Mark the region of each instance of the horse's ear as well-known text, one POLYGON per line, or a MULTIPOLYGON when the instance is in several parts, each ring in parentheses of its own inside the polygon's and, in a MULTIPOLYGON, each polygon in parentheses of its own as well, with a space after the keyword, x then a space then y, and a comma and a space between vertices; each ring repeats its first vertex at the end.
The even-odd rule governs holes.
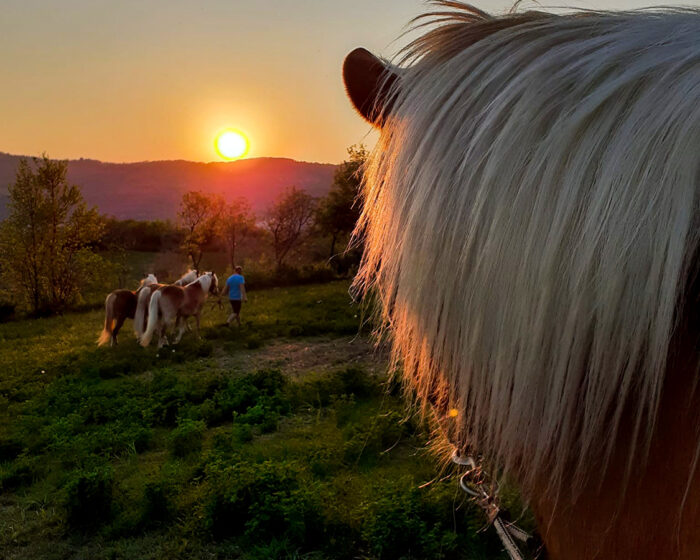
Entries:
POLYGON ((364 48, 357 48, 346 56, 343 66, 343 78, 348 97, 362 117, 376 127, 382 127, 385 118, 389 113, 394 100, 394 86, 398 77, 385 63, 364 48))

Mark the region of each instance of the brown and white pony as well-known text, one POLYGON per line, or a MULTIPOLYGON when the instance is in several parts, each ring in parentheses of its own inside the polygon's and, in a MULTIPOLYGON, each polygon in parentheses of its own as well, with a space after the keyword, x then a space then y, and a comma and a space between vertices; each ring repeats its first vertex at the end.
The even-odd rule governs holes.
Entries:
POLYGON ((138 294, 146 292, 150 294, 149 287, 157 285, 157 280, 154 274, 149 274, 140 281, 139 287, 136 291, 132 291, 124 289, 115 290, 108 295, 105 301, 105 318, 104 327, 97 342, 98 346, 104 345, 108 342, 113 346, 118 343, 117 338, 120 329, 127 318, 134 318, 137 307, 138 294))
POLYGON ((700 199, 700 12, 689 9, 661 9, 627 12, 525 13, 494 17, 456 1, 439 2, 425 33, 409 46, 395 66, 359 48, 343 64, 347 94, 362 116, 380 129, 381 136, 365 170, 364 207, 358 230, 367 248, 355 286, 378 294, 383 322, 392 336, 394 352, 415 395, 447 425, 446 436, 460 451, 483 453, 491 467, 514 477, 533 509, 550 559, 700 559, 700 392, 698 386, 700 199))
POLYGON ((196 334, 199 338, 199 327, 201 311, 206 300, 210 294, 214 295, 218 294, 218 278, 213 272, 206 272, 196 280, 184 287, 171 285, 161 287, 152 294, 149 306, 147 328, 140 341, 141 345, 145 347, 149 345, 155 333, 158 332, 158 349, 168 342, 165 337, 166 331, 169 327, 178 329, 174 344, 179 342, 186 327, 185 321, 189 316, 194 316, 196 323, 196 334))
MULTIPOLYGON (((159 288, 166 284, 152 284, 148 290, 142 290, 138 295, 137 303, 134 318, 134 333, 137 340, 140 340, 144 333, 147 325, 148 309, 152 293, 159 288)), ((182 277, 173 283, 173 285, 180 286, 184 286, 196 280, 198 274, 196 270, 189 269, 182 277)))

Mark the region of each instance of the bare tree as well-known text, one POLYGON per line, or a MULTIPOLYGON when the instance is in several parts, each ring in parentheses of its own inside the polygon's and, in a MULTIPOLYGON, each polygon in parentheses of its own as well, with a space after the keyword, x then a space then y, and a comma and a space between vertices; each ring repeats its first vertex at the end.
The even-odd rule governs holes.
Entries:
POLYGON ((238 245, 248 234, 255 227, 255 217, 251 211, 251 207, 247 199, 241 197, 226 206, 221 216, 220 225, 221 237, 228 252, 230 265, 233 271, 237 263, 236 258, 236 250, 238 245))
POLYGON ((285 191, 273 205, 264 221, 264 225, 271 235, 278 272, 283 268, 285 260, 294 249, 298 248, 309 235, 315 214, 316 200, 305 191, 292 186, 285 191))
POLYGON ((193 268, 198 270, 203 256, 205 247, 212 242, 216 235, 220 220, 225 204, 223 198, 218 195, 208 194, 197 191, 189 191, 184 194, 182 200, 178 217, 185 230, 185 237, 182 247, 191 260, 193 268))

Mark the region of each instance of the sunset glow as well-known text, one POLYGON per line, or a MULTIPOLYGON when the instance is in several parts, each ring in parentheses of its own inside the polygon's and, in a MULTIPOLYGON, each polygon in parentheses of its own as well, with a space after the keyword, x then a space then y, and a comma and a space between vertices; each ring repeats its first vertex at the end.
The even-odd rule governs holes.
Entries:
POLYGON ((220 157, 226 160, 235 160, 243 157, 248 153, 250 146, 249 139, 241 132, 236 130, 228 129, 221 132, 217 135, 214 143, 216 150, 220 157))

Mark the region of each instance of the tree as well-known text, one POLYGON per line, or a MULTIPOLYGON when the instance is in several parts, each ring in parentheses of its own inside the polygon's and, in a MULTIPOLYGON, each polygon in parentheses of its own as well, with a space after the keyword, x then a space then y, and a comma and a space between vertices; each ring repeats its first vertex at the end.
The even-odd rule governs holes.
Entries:
POLYGON ((244 198, 238 198, 224 208, 220 222, 221 236, 228 252, 231 269, 234 270, 236 265, 236 252, 237 244, 242 241, 255 226, 255 218, 251 210, 249 202, 244 198))
POLYGON ((333 185, 327 196, 320 200, 316 217, 316 225, 320 232, 330 237, 329 258, 334 259, 337 241, 343 236, 349 236, 354 229, 360 214, 359 196, 362 179, 362 169, 368 157, 368 152, 362 144, 348 148, 348 159, 339 165, 335 173, 333 185))
POLYGON ((180 209, 178 215, 181 223, 185 229, 185 237, 182 247, 191 260, 193 268, 198 270, 206 247, 213 241, 216 235, 221 215, 225 205, 224 201, 220 196, 207 194, 197 191, 188 191, 183 196, 180 209))
POLYGON ((33 159, 34 169, 25 159, 20 160, 14 184, 9 187, 9 216, 3 223, 0 232, 0 246, 3 259, 3 274, 15 293, 21 294, 33 312, 50 311, 62 311, 75 299, 101 266, 102 261, 95 251, 103 231, 104 221, 94 208, 88 208, 78 187, 67 183, 67 162, 52 160, 45 156, 33 159))
POLYGON ((292 186, 285 191, 272 206, 264 221, 264 226, 271 235, 278 273, 283 267, 285 259, 289 256, 290 252, 300 246, 310 233, 316 206, 316 200, 305 191, 292 186))

